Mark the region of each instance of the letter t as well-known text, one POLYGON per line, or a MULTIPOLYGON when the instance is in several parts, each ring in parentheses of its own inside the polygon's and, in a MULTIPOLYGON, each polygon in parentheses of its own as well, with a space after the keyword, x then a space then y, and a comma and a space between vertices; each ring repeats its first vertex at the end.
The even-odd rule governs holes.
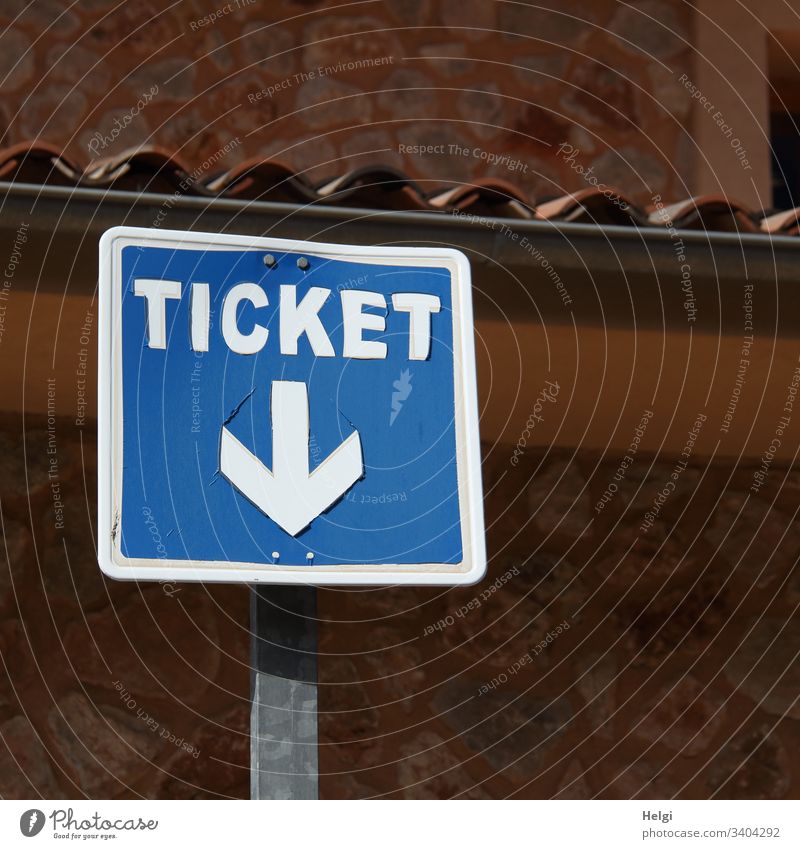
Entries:
POLYGON ((166 311, 165 302, 167 298, 174 299, 181 299, 181 285, 180 281, 138 278, 134 282, 134 295, 145 297, 147 305, 147 315, 148 347, 152 349, 166 349, 166 311))

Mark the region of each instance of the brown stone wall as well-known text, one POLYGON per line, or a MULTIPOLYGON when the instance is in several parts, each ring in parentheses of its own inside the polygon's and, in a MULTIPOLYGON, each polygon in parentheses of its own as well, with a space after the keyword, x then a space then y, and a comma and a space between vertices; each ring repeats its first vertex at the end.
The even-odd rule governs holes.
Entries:
POLYGON ((561 0, 537 6, 482 0, 390 0, 337 7, 321 2, 183 2, 169 8, 152 0, 121 3, 93 0, 62 10, 55 2, 5 2, 0 10, 0 74, 6 75, 0 112, 3 144, 36 138, 56 143, 80 164, 146 143, 178 151, 203 177, 248 157, 275 157, 316 180, 375 162, 398 166, 428 186, 446 181, 468 181, 491 175, 508 179, 537 199, 583 188, 593 181, 618 186, 645 203, 654 194, 676 199, 692 193, 694 149, 686 131, 692 98, 677 77, 691 70, 691 6, 678 0, 643 0, 633 6, 612 0, 561 0), (563 142, 579 151, 570 164, 557 150, 563 142), (155 85, 158 91, 141 109, 136 105, 155 85), (431 154, 408 152, 418 145, 436 148, 431 154), (368 65, 349 69, 339 64, 366 61, 368 65))
MULTIPOLYGON (((641 534, 638 524, 674 468, 674 460, 638 458, 604 511, 593 510, 618 468, 614 460, 598 463, 593 454, 526 454, 512 466, 512 448, 486 445, 484 467, 491 562, 488 578, 476 587, 448 591, 409 588, 319 592, 321 792, 325 798, 396 797, 670 797, 797 798, 800 776, 790 754, 800 745, 797 656, 800 534, 793 522, 800 500, 795 474, 775 467, 760 495, 746 500, 753 468, 690 466, 653 529, 641 534)), ((75 429, 67 420, 7 417, 0 428, 0 501, 5 542, 0 563, 0 793, 5 798, 114 797, 185 798, 248 797, 248 596, 244 587, 120 583, 104 580, 94 560, 95 440, 90 427, 75 429)))
MULTIPOLYGON (((639 523, 674 469, 675 458, 640 454, 603 510, 594 510, 619 467, 615 447, 601 463, 592 452, 529 451, 513 466, 511 446, 484 445, 490 573, 479 586, 451 591, 408 589, 320 592, 321 793, 324 797, 405 796, 797 797, 800 775, 791 755, 800 742, 796 673, 800 488, 794 471, 775 462, 759 494, 747 494, 755 469, 746 463, 705 465, 699 452, 653 527, 641 532, 639 523)), ((165 12, 160 4, 87 0, 72 7, 14 1, 0 7, 3 144, 35 137, 54 142, 79 161, 149 142, 175 149, 205 175, 250 156, 275 156, 316 179, 372 162, 396 164, 425 183, 502 175, 539 197, 588 186, 587 174, 645 200, 655 192, 672 199, 693 191, 688 93, 676 80, 690 65, 690 6, 681 2, 554 2, 550 13, 513 3, 394 0, 335 8, 326 3, 183 3, 165 12), (556 150, 565 141, 579 152, 569 161, 556 150), (133 114, 138 100, 157 85, 157 94, 133 114), (335 69, 342 62, 363 61, 367 68, 335 69), (417 144, 435 148, 427 154, 404 152, 417 144)), ((102 579, 94 556, 96 445, 92 427, 26 413, 0 420, 0 739, 0 797, 242 797, 248 795, 248 592, 243 587, 114 583, 102 579)), ((4 347, 8 380, 20 381, 23 359, 50 361, 51 324, 19 325, 16 347, 4 347)), ((85 304, 61 312, 60 294, 36 298, 54 316, 84 315, 85 304)), ((42 382, 24 401, 44 405, 42 382)), ((66 415, 72 395, 55 406, 66 415)))
POLYGON ((483 446, 490 566, 488 578, 476 587, 447 591, 408 589, 323 594, 320 617, 338 624, 323 628, 321 674, 329 684, 322 688, 321 757, 324 795, 351 798, 367 796, 501 798, 591 798, 798 798, 800 775, 791 753, 800 745, 797 668, 800 537, 793 518, 800 504, 796 473, 774 468, 760 497, 747 496, 755 468, 739 465, 688 466, 654 526, 643 534, 639 524, 675 468, 675 459, 638 457, 603 510, 593 509, 618 471, 618 460, 600 462, 592 454, 529 453, 514 467, 510 448, 483 446))
POLYGON ((0 502, 4 542, 0 569, 0 798, 183 798, 249 795, 249 632, 247 592, 244 588, 116 582, 103 579, 95 558, 96 506, 96 441, 93 427, 75 428, 70 419, 4 417, 0 433, 0 502))

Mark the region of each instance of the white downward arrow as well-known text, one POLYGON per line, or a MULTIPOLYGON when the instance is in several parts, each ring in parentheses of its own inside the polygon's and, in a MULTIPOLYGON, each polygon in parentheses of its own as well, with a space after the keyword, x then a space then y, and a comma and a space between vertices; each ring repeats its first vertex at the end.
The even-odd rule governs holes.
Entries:
POLYGON ((273 468, 272 472, 224 426, 221 433, 220 468, 225 478, 256 506, 291 535, 295 536, 338 499, 363 475, 363 460, 359 433, 355 431, 313 471, 309 473, 309 412, 307 386, 304 382, 274 381, 271 390, 271 408, 273 443, 273 468))

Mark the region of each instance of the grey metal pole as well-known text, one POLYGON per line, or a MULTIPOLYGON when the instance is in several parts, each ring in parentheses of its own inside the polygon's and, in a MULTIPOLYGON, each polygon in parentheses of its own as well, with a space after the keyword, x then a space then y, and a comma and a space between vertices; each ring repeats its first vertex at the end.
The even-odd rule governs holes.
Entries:
POLYGON ((316 588, 301 586, 253 586, 251 595, 251 799, 318 799, 317 655, 316 588))

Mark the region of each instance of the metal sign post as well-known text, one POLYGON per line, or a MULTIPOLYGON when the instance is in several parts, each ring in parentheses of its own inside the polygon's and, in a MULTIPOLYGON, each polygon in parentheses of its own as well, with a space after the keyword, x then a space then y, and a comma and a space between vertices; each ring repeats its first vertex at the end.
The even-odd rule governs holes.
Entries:
POLYGON ((251 593, 251 700, 251 799, 317 799, 319 795, 317 707, 317 653, 316 588, 300 586, 256 586, 251 593))

